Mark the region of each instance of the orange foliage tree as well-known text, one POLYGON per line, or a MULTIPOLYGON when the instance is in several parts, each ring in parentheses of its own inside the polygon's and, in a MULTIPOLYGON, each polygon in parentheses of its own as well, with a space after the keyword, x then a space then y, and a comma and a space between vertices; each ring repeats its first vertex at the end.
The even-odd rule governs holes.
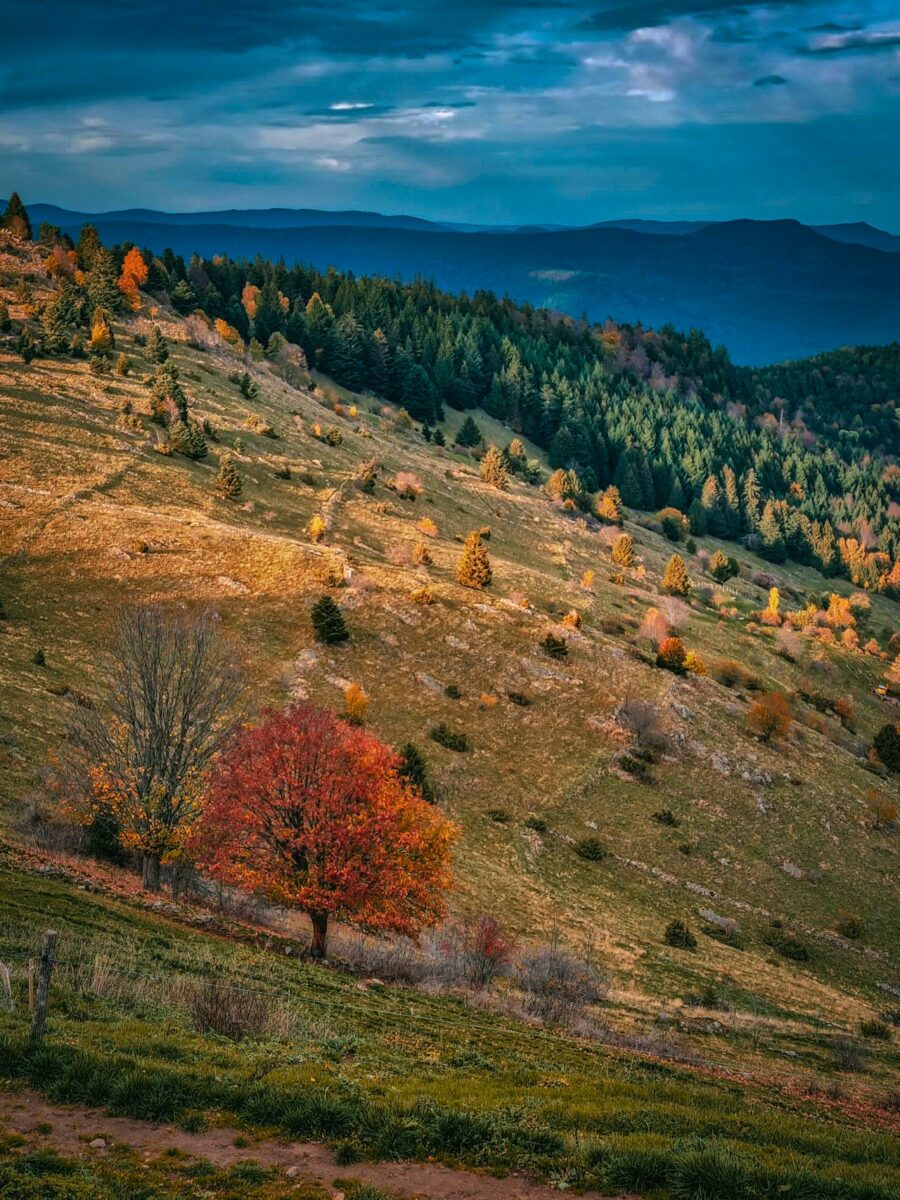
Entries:
POLYGON ((400 757, 366 730, 352 727, 331 712, 307 703, 296 703, 280 711, 266 711, 259 726, 242 728, 220 758, 198 827, 197 855, 200 866, 218 878, 306 912, 312 921, 312 955, 325 956, 329 918, 343 919, 364 928, 415 935, 422 926, 436 924, 444 914, 443 892, 450 886, 450 846, 457 830, 399 776, 400 757))
POLYGON ((148 276, 148 269, 140 252, 136 247, 132 247, 126 254, 118 281, 118 286, 132 310, 137 311, 140 306, 139 289, 146 283, 148 276))
POLYGON ((764 742, 770 742, 775 736, 784 736, 788 731, 793 721, 793 713, 785 694, 778 692, 773 692, 764 695, 751 706, 747 718, 750 729, 764 742))

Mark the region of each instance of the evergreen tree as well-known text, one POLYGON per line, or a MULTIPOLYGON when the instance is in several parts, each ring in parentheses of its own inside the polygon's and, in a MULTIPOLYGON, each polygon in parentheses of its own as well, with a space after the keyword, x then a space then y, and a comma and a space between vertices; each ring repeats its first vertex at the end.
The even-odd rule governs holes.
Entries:
POLYGON ((30 363, 36 356, 38 352, 38 347, 35 339, 28 327, 23 325, 20 332, 17 342, 17 351, 26 364, 30 363))
POLYGON ((477 446, 481 444, 483 440, 483 436, 478 426, 471 416, 467 415, 456 436, 455 441, 457 445, 468 448, 477 446))
POLYGON ((723 583, 738 574, 738 566, 734 558, 726 555, 721 551, 717 550, 711 555, 708 566, 709 574, 718 582, 723 583))
POLYGON ((197 296, 193 288, 187 280, 183 279, 178 281, 171 292, 171 302, 176 311, 182 315, 186 315, 195 310, 197 306, 197 296))
POLYGON ((695 499, 691 504, 688 512, 689 524, 691 534, 697 537, 703 537, 707 532, 707 510, 699 499, 695 499))
POLYGON ((630 456, 627 452, 619 458, 613 478, 614 483, 621 497, 622 503, 631 508, 642 508, 644 504, 643 489, 630 456))
POLYGON ((196 422, 186 422, 179 420, 172 424, 169 435, 171 443, 175 451, 193 460, 201 460, 208 456, 208 445, 201 428, 196 422))
POLYGON ((349 632, 340 609, 331 596, 324 594, 314 605, 311 611, 311 618, 316 638, 327 645, 336 644, 349 640, 349 632))
POLYGON ((152 419, 162 425, 167 425, 172 418, 187 422, 188 406, 187 398, 180 384, 178 370, 172 361, 166 361, 157 367, 151 394, 151 409, 152 419))
POLYGON ((118 311, 122 297, 118 284, 118 272, 115 259, 112 253, 101 245, 93 252, 87 284, 87 293, 92 310, 101 309, 114 314, 118 311))
POLYGON ((242 396, 249 401, 253 401, 258 397, 259 391, 258 386, 249 373, 245 371, 240 378, 239 387, 242 396))
POLYGON ((219 496, 225 499, 235 499, 242 493, 242 480, 231 454, 224 454, 221 459, 220 466, 214 481, 215 490, 219 496))
POLYGON ((743 515, 746 528, 751 531, 757 528, 760 520, 762 500, 761 493, 755 469, 751 467, 745 476, 743 494, 743 515))
POLYGON ((466 538, 462 555, 457 570, 457 580, 464 586, 476 589, 481 589, 489 585, 492 580, 492 570, 488 554, 480 533, 474 530, 466 538))
POLYGON ((92 269, 94 256, 103 247, 96 229, 93 225, 87 224, 82 227, 76 247, 76 258, 83 270, 89 271, 92 269))
POLYGON ((8 305, 4 299, 0 296, 0 334, 8 333, 12 327, 12 322, 10 316, 8 305))
POLYGON ((787 553, 782 530, 774 503, 770 500, 766 502, 759 522, 758 529, 760 540, 760 552, 762 556, 773 562, 782 562, 786 560, 787 553))
POLYGON ((690 594, 692 586, 684 560, 680 555, 676 554, 669 559, 665 569, 661 584, 662 590, 671 595, 686 596, 690 594))
POLYGON ((503 489, 507 486, 508 478, 508 471, 503 456, 496 446, 491 445, 483 458, 480 467, 480 478, 485 482, 498 489, 503 489))
POLYGON ((45 306, 41 319, 43 344, 46 351, 52 354, 60 353, 68 347, 70 337, 69 326, 73 323, 75 315, 75 304, 69 288, 59 290, 45 306))
POLYGON ((442 447, 446 445, 446 439, 443 431, 439 428, 434 430, 433 441, 436 446, 442 447))
POLYGON ((434 803, 436 798, 428 776, 427 761, 414 743, 408 742, 399 750, 400 762, 397 774, 418 790, 427 802, 434 803))
POLYGON ((22 241, 31 241, 33 236, 30 219, 26 208, 17 192, 12 192, 9 198, 7 206, 2 218, 0 225, 22 241))
POLYGON ((704 511, 707 531, 715 537, 723 537, 727 530, 726 517, 718 483, 714 475, 709 475, 704 483, 701 494, 700 502, 704 511))
POLYGON ((169 357, 169 351, 167 342, 159 327, 154 325, 149 336, 147 344, 147 356, 155 365, 160 365, 166 362, 169 357))

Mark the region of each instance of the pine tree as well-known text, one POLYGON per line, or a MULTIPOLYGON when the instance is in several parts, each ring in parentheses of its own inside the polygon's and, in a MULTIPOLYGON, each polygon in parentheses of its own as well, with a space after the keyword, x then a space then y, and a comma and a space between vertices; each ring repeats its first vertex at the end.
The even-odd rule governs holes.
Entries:
POLYGON ((159 327, 154 325, 149 336, 147 346, 147 356, 155 365, 161 365, 167 361, 169 357, 169 351, 167 342, 159 327))
POLYGON ((689 595, 692 586, 684 560, 680 555, 676 554, 669 559, 661 583, 662 590, 672 595, 684 596, 689 595))
POLYGON ((738 564, 732 557, 728 556, 721 551, 717 550, 711 555, 708 566, 709 573, 717 582, 724 583, 738 573, 738 564))
POLYGON ((201 428, 196 422, 185 422, 180 420, 173 423, 170 429, 170 441, 175 451, 193 460, 201 460, 208 456, 208 445, 201 428))
POLYGON ((87 294, 93 310, 102 309, 114 313, 118 311, 122 297, 118 284, 118 273, 115 260, 111 252, 103 246, 99 246, 93 254, 87 285, 87 294))
POLYGON ((337 644, 349 639, 349 632, 340 609, 331 596, 324 594, 314 605, 311 611, 311 618, 316 638, 326 644, 337 644))
POLYGON ((14 236, 23 241, 31 241, 33 236, 30 219, 26 208, 17 192, 12 192, 0 224, 4 228, 11 232, 14 236))
POLYGON ((618 565, 624 568, 629 568, 634 564, 635 556, 634 540, 629 534, 621 533, 613 545, 611 554, 614 562, 618 565))
POLYGON ((225 499, 235 499, 242 493, 242 480, 231 455, 226 454, 221 458, 220 466, 214 481, 215 488, 218 495, 225 499))
POLYGON ((721 537, 727 532, 727 523, 718 482, 714 475, 709 475, 705 481, 702 489, 700 502, 705 513, 707 530, 712 536, 721 537))
POLYGON ((462 555, 457 570, 457 579, 464 586, 476 589, 481 589, 491 584, 492 578, 492 570, 486 548, 479 531, 473 531, 466 538, 462 555))
POLYGON ((151 412, 153 420, 159 424, 166 425, 174 415, 175 419, 187 422, 188 406, 187 398, 179 382, 179 371, 172 361, 166 361, 157 367, 151 395, 151 412))
POLYGON ((30 330, 27 326, 22 326, 17 342, 17 350, 25 363, 28 364, 34 359, 38 352, 38 348, 35 339, 30 330))
POLYGON ((781 527, 774 503, 770 500, 765 503, 758 527, 759 536, 761 541, 760 550, 762 556, 774 562, 783 562, 787 554, 781 527))
POLYGON ((427 761, 414 743, 408 742, 399 750, 400 762, 397 771, 398 775, 408 783, 419 791, 423 799, 430 803, 435 803, 435 795, 428 776, 427 761))
POLYGON ((468 448, 480 445, 483 440, 483 436, 479 428, 471 416, 467 415, 456 436, 455 441, 457 445, 468 448))
POLYGON ((752 531, 756 529, 759 523, 762 503, 761 491, 755 469, 750 468, 744 478, 743 497, 743 514, 746 528, 752 531))
POLYGON ((481 462, 480 471, 480 478, 485 482, 498 489, 502 490, 507 486, 508 478, 508 471, 502 454, 493 444, 488 450, 481 462))
POLYGON ((433 440, 435 445, 442 447, 446 445, 446 439, 443 431, 439 428, 434 430, 433 440))
POLYGON ((180 280, 171 291, 171 302, 176 311, 182 315, 186 315, 194 310, 197 306, 197 295, 187 280, 180 280))
POLYGON ((58 353, 67 348, 69 341, 69 326, 75 317, 75 306, 71 293, 67 290, 61 290, 46 304, 41 319, 43 344, 48 353, 58 353))

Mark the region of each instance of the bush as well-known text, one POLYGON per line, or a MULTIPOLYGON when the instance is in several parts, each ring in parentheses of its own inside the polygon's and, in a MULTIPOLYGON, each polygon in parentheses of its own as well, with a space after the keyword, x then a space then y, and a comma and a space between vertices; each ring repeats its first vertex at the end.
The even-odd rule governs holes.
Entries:
POLYGON ((507 691, 507 697, 510 702, 520 707, 529 707, 532 702, 529 696, 518 691, 507 691))
POLYGON ((895 724, 888 723, 881 727, 873 740, 873 747, 879 759, 891 773, 900 773, 900 728, 895 724))
POLYGON ((554 941, 550 946, 537 949, 523 956, 517 972, 517 981, 525 996, 524 1006, 528 1013, 550 1024, 569 1024, 583 1013, 586 1006, 601 999, 606 989, 605 981, 596 973, 589 962, 582 962, 554 941))
POLYGON ((645 757, 653 761, 671 748, 671 740, 662 728, 660 711, 654 704, 634 697, 627 697, 620 706, 616 714, 617 721, 633 734, 636 749, 645 757))
POLYGON ((574 845, 573 849, 578 856, 588 861, 599 862, 607 857, 607 852, 604 846, 596 836, 590 835, 577 841, 574 845))
POLYGON ((437 961, 437 974, 447 983, 462 983, 480 990, 488 988, 497 976, 508 972, 517 946, 494 917, 483 915, 455 922, 447 926, 439 935, 434 950, 437 961))
POLYGON ((240 1040, 249 1036, 261 1036, 266 1030, 270 1020, 270 1010, 265 997, 256 993, 235 988, 215 979, 209 979, 187 985, 182 992, 182 998, 196 1030, 200 1033, 212 1033, 234 1040, 240 1040))
POLYGON ((864 1069, 865 1057, 863 1050, 855 1040, 847 1036, 843 1035, 834 1039, 832 1043, 832 1052, 836 1069, 846 1072, 859 1072, 864 1069))
POLYGON ((450 729, 445 723, 442 722, 432 728, 430 735, 432 740, 450 750, 457 752, 466 752, 471 748, 467 736, 462 733, 458 733, 450 729))
POLYGON ((685 922, 679 919, 670 921, 664 932, 664 942, 672 947, 694 951, 697 947, 697 939, 685 922))
POLYGON ((487 810, 488 817, 494 822, 500 824, 508 824, 510 819, 510 815, 508 811, 501 808, 495 807, 487 810))
POLYGON ((785 695, 779 692, 772 692, 763 696, 751 706, 747 716, 748 727, 762 742, 767 743, 774 738, 786 735, 793 721, 793 713, 785 695))
POLYGON ((664 826, 674 828, 679 827, 680 822, 670 809, 663 809, 652 814, 652 819, 664 826))
POLYGON ((762 939, 769 947, 782 956, 792 961, 803 962, 810 960, 810 953, 808 947, 794 935, 782 931, 777 927, 772 927, 764 933, 762 939))
POLYGON ((548 633, 542 643, 543 649, 550 657, 558 660, 566 658, 568 654, 568 645, 565 638, 556 636, 552 633, 548 633))
POLYGON ((524 823, 525 827, 534 831, 540 834, 545 834, 548 830, 548 824, 546 820, 540 817, 534 816, 529 816, 524 823))
POLYGON ((678 674, 684 674, 686 669, 685 665, 687 653, 683 642, 680 638, 673 636, 665 637, 659 644, 656 660, 657 666, 678 674))
POLYGON ((860 919, 848 911, 841 911, 838 916, 836 927, 837 932, 846 938, 853 940, 861 938, 863 930, 862 923, 860 919))
POLYGON ((865 1020, 860 1023, 860 1032, 863 1037, 876 1040, 889 1041, 891 1037, 890 1026, 882 1020, 873 1019, 871 1020, 865 1020))

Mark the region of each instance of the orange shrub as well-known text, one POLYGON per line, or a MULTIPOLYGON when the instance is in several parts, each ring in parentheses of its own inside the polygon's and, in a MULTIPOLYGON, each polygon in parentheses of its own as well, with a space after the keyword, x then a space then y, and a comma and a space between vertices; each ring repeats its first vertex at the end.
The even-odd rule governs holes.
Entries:
POLYGON ((685 670, 686 651, 682 640, 677 637, 671 636, 663 639, 659 644, 657 656, 657 665, 665 669, 681 673, 685 670))
POLYGON ((433 538, 438 535, 438 527, 431 518, 425 517, 416 522, 416 529, 425 536, 433 538))
POLYGON ((360 725, 364 723, 369 707, 369 698, 362 687, 356 683, 350 683, 344 690, 344 715, 351 724, 360 725))
POLYGON ((750 730, 764 742, 770 742, 774 737, 786 735, 793 721, 793 713, 785 694, 778 692, 772 692, 761 696, 750 708, 747 719, 750 730))

